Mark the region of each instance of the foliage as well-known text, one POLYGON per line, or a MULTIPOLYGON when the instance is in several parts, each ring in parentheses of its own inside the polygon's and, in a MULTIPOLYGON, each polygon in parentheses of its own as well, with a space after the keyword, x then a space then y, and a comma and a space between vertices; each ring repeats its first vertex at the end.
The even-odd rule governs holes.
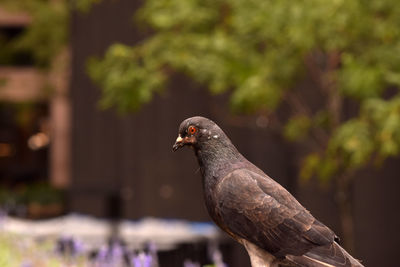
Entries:
POLYGON ((71 10, 76 9, 85 12, 93 5, 101 0, 17 0, 0 0, 0 6, 12 12, 22 12, 31 17, 31 21, 22 32, 14 38, 10 39, 0 33, 0 63, 8 65, 20 64, 20 56, 31 57, 28 63, 44 68, 48 68, 51 64, 52 60, 60 53, 61 49, 68 45, 69 39, 69 22, 71 10))
POLYGON ((394 0, 309 1, 271 0, 267 1, 253 0, 244 1, 200 0, 183 1, 173 0, 147 0, 135 16, 138 21, 149 26, 155 33, 134 47, 121 44, 112 45, 102 59, 92 59, 89 64, 89 74, 103 89, 102 104, 106 107, 116 106, 121 110, 136 110, 166 86, 171 71, 179 71, 208 86, 212 93, 230 92, 232 109, 243 112, 263 111, 270 113, 286 103, 291 113, 282 131, 290 140, 311 139, 315 145, 309 149, 310 153, 303 162, 302 177, 307 178, 315 174, 325 180, 336 174, 353 170, 366 165, 373 157, 379 161, 399 153, 400 139, 400 115, 398 87, 400 83, 400 5, 394 0), (313 92, 322 96, 318 108, 312 107, 295 86, 305 81, 313 92), (349 100, 360 108, 352 113, 344 111, 349 100))
MULTIPOLYGON (((56 189, 45 183, 36 183, 34 184, 25 185, 21 185, 14 187, 4 186, 0 186, 0 215, 2 210, 6 211, 11 214, 16 214, 20 216, 31 216, 34 214, 29 214, 29 206, 36 205, 41 205, 45 206, 52 205, 58 205, 62 207, 64 203, 64 192, 58 189, 56 189)), ((51 212, 48 208, 46 212, 51 212)), ((53 214, 49 213, 52 215, 58 215, 57 213, 53 214)))
MULTIPOLYGON (((0 266, 17 267, 26 266, 37 267, 35 266, 50 267, 58 267, 71 265, 71 263, 55 254, 54 251, 53 243, 49 241, 35 242, 29 238, 10 234, 2 231, 0 234, 0 266)), ((75 262, 74 266, 87 266, 82 258, 75 262)))
MULTIPOLYGON (((27 27, 19 36, 11 40, 0 40, 0 47, 2 47, 0 54, 4 57, 4 54, 10 54, 27 53, 32 54, 34 64, 43 67, 48 67, 52 59, 67 42, 68 37, 68 14, 67 1, 63 0, 56 1, 46 0, 23 0, 19 1, 7 0, 1 0, 0 3, 2 7, 14 12, 22 11, 32 18, 32 22, 27 27)), ((11 64, 14 62, 6 62, 11 64)))
POLYGON ((70 1, 72 9, 74 9, 78 10, 82 12, 88 12, 93 5, 98 3, 102 1, 103 0, 72 0, 70 1))

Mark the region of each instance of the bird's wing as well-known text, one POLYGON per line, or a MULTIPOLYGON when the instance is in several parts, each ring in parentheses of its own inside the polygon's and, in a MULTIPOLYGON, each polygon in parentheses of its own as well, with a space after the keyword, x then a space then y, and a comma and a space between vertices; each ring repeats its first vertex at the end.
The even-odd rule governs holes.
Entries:
POLYGON ((301 256, 296 256, 288 255, 286 258, 288 261, 294 263, 299 266, 306 266, 308 267, 315 266, 322 267, 320 266, 337 267, 364 267, 359 261, 355 259, 346 251, 339 245, 335 242, 327 245, 315 247, 305 254, 301 256))
POLYGON ((259 247, 264 249, 275 256, 281 258, 288 254, 295 255, 302 255, 314 247, 329 244, 334 241, 335 235, 330 229, 318 221, 285 189, 266 175, 262 175, 247 169, 237 169, 226 175, 219 183, 216 189, 216 197, 218 202, 216 210, 220 220, 224 226, 232 233, 253 243, 259 247))

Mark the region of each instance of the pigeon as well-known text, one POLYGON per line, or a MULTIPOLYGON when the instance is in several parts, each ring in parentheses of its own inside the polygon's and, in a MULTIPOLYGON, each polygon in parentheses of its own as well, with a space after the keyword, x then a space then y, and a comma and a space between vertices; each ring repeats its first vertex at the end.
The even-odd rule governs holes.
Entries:
POLYGON ((218 125, 207 118, 196 116, 184 120, 179 126, 179 134, 173 147, 173 152, 184 146, 192 147, 200 167, 206 208, 210 216, 217 225, 234 239, 245 247, 249 255, 252 267, 298 266, 325 267, 364 266, 354 258, 338 244, 339 239, 332 230, 316 219, 283 187, 244 157, 218 125))

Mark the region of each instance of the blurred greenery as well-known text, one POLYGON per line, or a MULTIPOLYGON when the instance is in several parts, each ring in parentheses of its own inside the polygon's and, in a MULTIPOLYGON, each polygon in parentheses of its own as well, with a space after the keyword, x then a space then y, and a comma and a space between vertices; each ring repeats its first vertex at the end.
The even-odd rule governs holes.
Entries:
POLYGON ((2 231, 0 234, 0 266, 15 267, 51 267, 74 266, 80 267, 89 266, 88 260, 83 257, 77 258, 72 263, 70 259, 57 255, 54 250, 55 244, 54 240, 42 240, 38 242, 28 237, 19 235, 15 235, 2 231))
POLYGON ((281 129, 284 135, 291 141, 305 141, 312 138, 314 146, 308 147, 309 155, 304 157, 301 174, 305 180, 315 175, 325 181, 332 177, 351 172, 373 161, 380 162, 387 157, 398 155, 400 142, 400 116, 398 87, 400 83, 400 6, 396 0, 340 0, 332 1, 310 0, 306 1, 272 0, 267 1, 255 0, 246 1, 198 0, 183 1, 173 0, 146 0, 135 17, 138 22, 149 26, 154 33, 134 47, 118 43, 111 46, 103 58, 91 59, 88 65, 89 74, 103 89, 102 107, 116 106, 121 111, 136 110, 151 100, 154 94, 166 87, 172 70, 184 73, 206 86, 214 93, 230 92, 232 110, 242 112, 262 112, 270 114, 286 103, 290 108, 291 115, 281 129), (316 110, 295 86, 307 80, 308 88, 320 104, 316 110), (349 102, 360 110, 351 113, 346 111, 349 102))
POLYGON ((0 7, 4 8, 10 12, 23 12, 31 18, 31 22, 25 28, 21 28, 19 33, 11 38, 4 33, 0 31, 0 65, 20 65, 28 64, 37 66, 45 69, 50 67, 53 60, 68 44, 69 40, 69 24, 71 11, 77 9, 83 12, 87 12, 91 6, 102 0, 4 0, 0 0, 0 7))
POLYGON ((45 208, 47 207, 46 211, 50 214, 43 214, 47 216, 52 216, 59 215, 60 211, 61 213, 64 202, 64 192, 51 186, 50 184, 46 183, 35 183, 33 184, 23 184, 13 187, 1 185, 0 188, 0 210, 3 210, 10 214, 22 216, 33 216, 40 217, 42 214, 29 214, 29 208, 32 208, 32 205, 40 206, 45 208), (52 214, 49 208, 49 205, 57 205, 61 208, 53 212, 52 214), (25 214, 19 214, 21 209, 23 210, 25 214))
POLYGON ((229 92, 232 111, 248 113, 263 113, 282 123, 275 125, 288 139, 304 147, 304 155, 299 174, 304 181, 316 176, 322 182, 334 181, 342 224, 345 246, 351 251, 355 242, 352 229, 351 190, 355 171, 372 163, 381 164, 387 157, 398 155, 400 143, 400 23, 400 6, 397 0, 338 0, 332 1, 314 0, 302 1, 280 0, 187 0, 146 0, 135 17, 138 22, 148 26, 152 34, 134 47, 118 43, 111 46, 102 58, 90 59, 88 66, 89 75, 103 88, 102 107, 116 107, 121 111, 137 110, 152 99, 154 95, 168 86, 168 80, 172 71, 183 73, 209 88, 213 94, 229 92), (284 106, 290 115, 283 119, 279 112, 284 106))
POLYGON ((32 21, 23 31, 23 32, 10 40, 4 36, 0 36, 0 59, 3 59, 3 64, 11 64, 18 63, 18 59, 14 59, 19 55, 24 54, 32 56, 32 64, 42 67, 48 67, 54 57, 67 42, 68 38, 68 22, 69 14, 67 6, 67 1, 37 0, 21 0, 17 1, 11 0, 0 0, 0 5, 12 12, 18 12, 22 11, 31 17, 32 21))

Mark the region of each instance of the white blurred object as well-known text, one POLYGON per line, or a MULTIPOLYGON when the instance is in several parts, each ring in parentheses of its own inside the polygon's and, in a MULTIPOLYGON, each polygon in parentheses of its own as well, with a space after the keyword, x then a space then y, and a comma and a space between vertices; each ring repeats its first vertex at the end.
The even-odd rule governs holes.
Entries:
MULTIPOLYGON (((140 249, 151 241, 156 246, 158 250, 169 249, 182 242, 192 242, 203 239, 211 240, 215 240, 219 238, 219 231, 212 223, 194 223, 181 220, 171 220, 152 218, 146 218, 136 221, 122 220, 118 225, 120 237, 131 247, 140 249)), ((83 215, 71 214, 57 218, 38 221, 34 221, 4 216, 1 223, 0 231, 36 238, 56 238, 62 236, 67 236, 76 238, 83 241, 90 247, 94 248, 109 238, 113 227, 110 221, 83 215)))

